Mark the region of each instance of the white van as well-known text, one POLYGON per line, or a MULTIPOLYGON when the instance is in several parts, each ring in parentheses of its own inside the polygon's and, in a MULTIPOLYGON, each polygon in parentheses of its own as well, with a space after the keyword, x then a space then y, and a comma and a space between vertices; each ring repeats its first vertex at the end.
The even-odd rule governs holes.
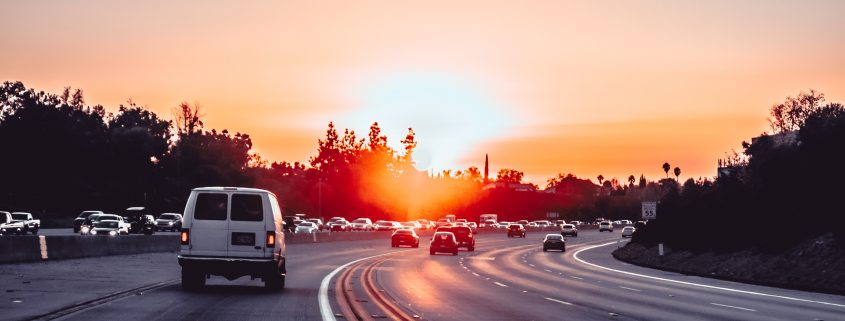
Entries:
POLYGON ((286 272, 283 222, 279 203, 275 195, 268 191, 259 189, 235 187, 205 187, 192 190, 186 205, 180 237, 181 246, 178 260, 182 270, 182 288, 190 290, 204 287, 206 277, 210 275, 219 275, 231 280, 248 275, 254 278, 261 278, 268 289, 279 290, 284 287, 286 272))

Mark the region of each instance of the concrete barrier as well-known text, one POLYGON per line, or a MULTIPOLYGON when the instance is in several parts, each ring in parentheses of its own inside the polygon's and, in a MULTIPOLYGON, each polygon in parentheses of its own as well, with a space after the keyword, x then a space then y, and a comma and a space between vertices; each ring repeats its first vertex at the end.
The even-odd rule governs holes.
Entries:
POLYGON ((39 240, 37 236, 0 236, 0 263, 6 263, 41 260, 39 240))
POLYGON ((60 259, 130 254, 177 251, 179 247, 179 235, 129 235, 113 237, 107 236, 84 236, 68 235, 66 236, 46 236, 48 254, 48 259, 60 259))

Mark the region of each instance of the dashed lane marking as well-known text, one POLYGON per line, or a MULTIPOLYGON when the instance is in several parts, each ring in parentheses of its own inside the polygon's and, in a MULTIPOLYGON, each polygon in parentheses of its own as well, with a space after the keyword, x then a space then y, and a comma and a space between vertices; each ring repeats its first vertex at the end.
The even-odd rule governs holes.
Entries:
POLYGON ((753 309, 740 307, 716 303, 709 303, 712 305, 723 307, 731 308, 736 309, 747 311, 755 312, 758 310, 753 309))

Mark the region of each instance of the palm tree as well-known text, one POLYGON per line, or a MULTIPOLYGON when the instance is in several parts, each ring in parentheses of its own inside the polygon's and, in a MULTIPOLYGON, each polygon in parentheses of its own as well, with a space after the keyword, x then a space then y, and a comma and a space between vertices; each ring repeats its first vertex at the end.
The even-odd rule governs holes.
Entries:
POLYGON ((674 174, 676 177, 676 181, 678 181, 679 176, 681 173, 681 169, 679 167, 675 167, 674 170, 674 174))
POLYGON ((629 186, 633 186, 633 185, 636 180, 636 179, 634 175, 630 175, 628 178, 629 186))
POLYGON ((604 179, 603 175, 599 174, 597 177, 597 179, 599 183, 599 185, 602 185, 602 183, 604 179))
POLYGON ((671 168, 670 164, 667 162, 662 165, 662 167, 666 175, 668 179, 668 172, 671 168))

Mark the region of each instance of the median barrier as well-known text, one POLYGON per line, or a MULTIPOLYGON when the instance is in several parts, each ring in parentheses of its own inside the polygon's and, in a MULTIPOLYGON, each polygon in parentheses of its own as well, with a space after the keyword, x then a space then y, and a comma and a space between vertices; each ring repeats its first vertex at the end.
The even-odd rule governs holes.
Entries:
POLYGON ((68 235, 64 236, 46 236, 48 259, 60 259, 118 255, 160 252, 172 252, 178 250, 179 246, 179 235, 129 235, 113 237, 107 236, 85 236, 68 235))
POLYGON ((41 260, 41 256, 39 238, 36 236, 0 236, 0 263, 11 263, 16 262, 41 260))

